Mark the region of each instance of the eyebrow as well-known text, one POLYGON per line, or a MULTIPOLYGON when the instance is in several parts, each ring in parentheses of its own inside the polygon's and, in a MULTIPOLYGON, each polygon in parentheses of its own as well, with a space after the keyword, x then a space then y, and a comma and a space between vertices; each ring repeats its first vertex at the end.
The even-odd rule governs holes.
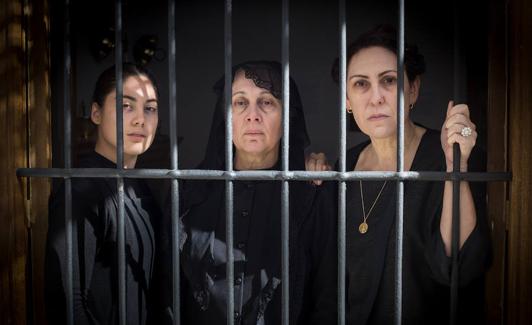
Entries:
MULTIPOLYGON (((356 77, 362 78, 369 79, 369 77, 365 75, 361 75, 357 74, 358 75, 353 75, 349 77, 349 80, 356 77)), ((380 73, 377 75, 380 77, 390 72, 397 72, 396 70, 390 69, 392 70, 387 70, 380 73)))
MULTIPOLYGON (((128 99, 134 102, 137 102, 137 99, 135 97, 128 95, 123 95, 123 98, 128 99)), ((157 104, 158 100, 156 99, 149 99, 145 102, 156 102, 157 104)))
MULTIPOLYGON (((234 93, 233 92, 232 96, 238 95, 239 94, 246 95, 246 92, 244 91, 238 91, 234 93)), ((260 92, 260 95, 267 94, 271 94, 273 96, 270 91, 264 90, 260 92)))
POLYGON ((128 99, 135 102, 137 101, 136 98, 135 98, 132 96, 127 95, 123 95, 123 98, 128 99))

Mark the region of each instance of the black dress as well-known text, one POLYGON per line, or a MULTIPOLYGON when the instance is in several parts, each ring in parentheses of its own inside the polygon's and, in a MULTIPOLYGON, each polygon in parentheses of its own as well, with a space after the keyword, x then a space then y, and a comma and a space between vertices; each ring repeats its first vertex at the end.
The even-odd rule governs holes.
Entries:
MULTIPOLYGON (((74 323, 79 324, 114 324, 118 322, 117 233, 117 192, 115 179, 94 178, 90 179, 74 178, 72 182, 73 256, 73 273, 74 323)), ((124 179, 125 211, 127 324, 145 324, 148 319, 148 312, 150 305, 150 293, 152 274, 154 269, 155 243, 154 223, 159 219, 160 212, 143 181, 135 179, 124 179)), ((47 241, 45 269, 46 285, 45 289, 47 314, 50 324, 62 324, 66 322, 66 242, 64 218, 64 185, 50 197, 49 224, 47 241)), ((94 152, 80 161, 80 167, 91 168, 116 168, 115 164, 94 152)))
MULTIPOLYGON (((235 315, 226 315, 227 297, 226 270, 225 183, 218 181, 190 181, 185 183, 182 205, 181 267, 182 271, 182 319, 184 324, 226 324, 226 317, 232 317, 237 325, 281 325, 282 276, 281 259, 281 181, 234 181, 234 188, 234 280, 234 295, 235 315)), ((290 324, 335 324, 337 319, 336 313, 337 263, 335 202, 326 187, 315 187, 306 182, 290 182, 289 247, 290 324)), ((309 144, 301 101, 295 83, 290 79, 290 170, 304 170, 304 148, 309 144)), ((215 88, 218 98, 205 157, 199 168, 216 170, 225 169, 225 126, 222 78, 215 88)), ((240 69, 244 70, 246 77, 278 98, 282 95, 281 64, 274 62, 246 62, 233 68, 233 76, 240 69)), ((279 160, 271 169, 278 170, 282 167, 279 160)))
MULTIPOLYGON (((235 324, 281 324, 281 184, 269 181, 250 181, 234 183, 234 288, 235 314, 230 316, 235 318, 235 324)), ((334 208, 329 197, 324 192, 326 188, 316 188, 304 183, 291 183, 289 241, 290 267, 290 305, 291 324, 334 324, 336 320, 336 245, 334 208)), ((183 218, 186 240, 182 250, 183 288, 183 320, 185 324, 225 324, 227 300, 225 215, 224 182, 217 182, 209 186, 210 195, 203 201, 188 207, 183 218)))
MULTIPOLYGON (((394 322, 394 314, 396 237, 395 228, 396 206, 396 183, 388 181, 368 220, 368 233, 361 234, 358 228, 363 219, 359 181, 347 183, 347 230, 348 324, 390 324, 394 322)), ((440 223, 444 182, 404 182, 404 224, 402 314, 403 324, 449 324, 449 293, 451 261, 445 254, 444 245, 440 232, 440 223)), ((476 226, 460 251, 459 277, 461 286, 459 316, 461 323, 472 321, 477 324, 482 318, 482 294, 483 274, 489 265, 490 253, 490 244, 485 207, 485 191, 483 183, 470 183, 477 212, 476 226)), ((428 129, 422 138, 411 168, 418 171, 446 171, 445 160, 440 142, 440 132, 428 129)), ((366 214, 376 198, 384 183, 380 181, 362 181, 366 214)), ((366 142, 349 150, 347 165, 353 171, 361 151, 370 143, 366 142)), ((469 162, 469 171, 478 171, 482 169, 481 153, 474 149, 469 162)))

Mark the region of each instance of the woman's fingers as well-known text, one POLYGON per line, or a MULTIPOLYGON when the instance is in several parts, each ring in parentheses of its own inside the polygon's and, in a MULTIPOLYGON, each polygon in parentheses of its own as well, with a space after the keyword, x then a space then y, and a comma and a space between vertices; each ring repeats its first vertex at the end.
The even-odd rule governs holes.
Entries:
POLYGON ((450 135, 457 134, 462 135, 462 130, 466 127, 470 127, 473 135, 473 132, 476 132, 476 128, 475 128, 474 124, 469 125, 460 123, 456 123, 447 128, 447 137, 452 136, 450 135))
POLYGON ((453 159, 452 155, 453 155, 452 147, 453 143, 458 143, 460 148, 461 156, 461 165, 467 166, 466 165, 472 150, 476 143, 477 136, 476 127, 474 123, 470 119, 470 113, 467 105, 463 104, 454 105, 454 101, 449 101, 446 119, 442 127, 441 139, 447 162, 449 166, 453 159), (462 135, 462 130, 467 127, 471 130, 469 136, 466 131, 462 135))
MULTIPOLYGON (((332 169, 330 164, 328 163, 326 155, 323 153, 311 153, 307 158, 305 162, 306 170, 309 171, 327 171, 332 169)), ((312 182, 316 185, 320 185, 322 184, 322 180, 313 180, 312 182)))
POLYGON ((454 101, 450 100, 448 105, 447 112, 447 118, 455 114, 459 114, 458 113, 466 115, 468 118, 470 115, 468 105, 464 104, 460 104, 454 105, 454 101))
POLYGON ((464 126, 468 126, 472 128, 472 129, 476 129, 476 126, 471 121, 467 115, 461 113, 457 113, 457 114, 452 115, 447 118, 444 124, 444 128, 449 129, 452 125, 456 124, 460 124, 464 126))
POLYGON ((470 147, 471 148, 475 145, 477 136, 477 132, 476 131, 472 131, 471 135, 467 137, 465 137, 460 133, 456 132, 448 135, 447 142, 448 145, 452 145, 454 142, 458 143, 462 146, 470 147))

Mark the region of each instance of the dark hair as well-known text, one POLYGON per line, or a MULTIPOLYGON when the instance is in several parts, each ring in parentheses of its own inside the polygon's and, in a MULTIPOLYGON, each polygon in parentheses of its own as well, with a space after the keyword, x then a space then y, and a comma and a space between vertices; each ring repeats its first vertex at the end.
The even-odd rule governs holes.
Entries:
MULTIPOLYGON (((103 106, 106 96, 110 94, 116 87, 115 64, 101 73, 96 82, 92 98, 92 102, 97 103, 100 107, 104 107, 103 106)), ((123 63, 123 67, 122 78, 124 81, 128 78, 132 76, 145 76, 149 79, 153 86, 155 90, 158 98, 159 96, 158 88, 155 79, 151 73, 144 68, 139 66, 132 63, 123 63)))
MULTIPOLYGON (((362 34, 353 42, 348 46, 347 53, 347 64, 349 64, 350 59, 361 50, 371 47, 381 47, 386 49, 397 55, 397 33, 394 27, 390 25, 379 25, 374 28, 362 34)), ((411 82, 415 80, 415 78, 425 72, 425 65, 424 56, 418 52, 417 45, 405 44, 404 61, 405 68, 408 80, 411 82)), ((337 58, 333 64, 331 73, 334 81, 338 84, 339 78, 339 61, 337 58)))

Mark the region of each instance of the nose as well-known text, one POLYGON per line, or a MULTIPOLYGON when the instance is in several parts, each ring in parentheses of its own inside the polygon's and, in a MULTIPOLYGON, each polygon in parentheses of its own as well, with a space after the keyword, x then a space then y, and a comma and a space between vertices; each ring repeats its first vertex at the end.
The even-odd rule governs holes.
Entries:
POLYGON ((373 87, 372 91, 371 102, 372 105, 377 106, 382 105, 384 102, 384 97, 379 87, 373 87))
POLYGON ((255 121, 256 122, 260 122, 262 117, 261 114, 260 110, 257 104, 250 104, 250 105, 248 108, 248 113, 246 116, 246 121, 249 122, 255 121))
POLYGON ((133 119, 132 120, 132 124, 135 126, 139 126, 143 127, 145 122, 145 116, 144 109, 142 108, 140 108, 135 111, 135 115, 133 119))

